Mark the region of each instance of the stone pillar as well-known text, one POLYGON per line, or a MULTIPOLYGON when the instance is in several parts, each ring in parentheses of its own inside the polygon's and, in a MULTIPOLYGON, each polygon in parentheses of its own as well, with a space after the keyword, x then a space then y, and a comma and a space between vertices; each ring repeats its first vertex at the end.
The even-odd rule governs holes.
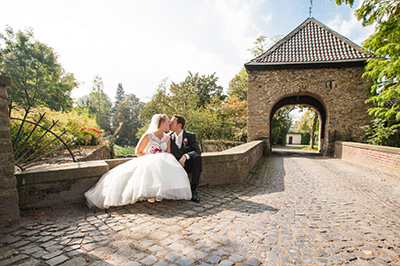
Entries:
POLYGON ((16 179, 14 175, 14 161, 10 131, 10 122, 8 114, 8 108, 6 86, 12 85, 10 77, 0 76, 0 231, 3 231, 12 226, 19 226, 21 223, 18 200, 18 193, 16 187, 16 179))

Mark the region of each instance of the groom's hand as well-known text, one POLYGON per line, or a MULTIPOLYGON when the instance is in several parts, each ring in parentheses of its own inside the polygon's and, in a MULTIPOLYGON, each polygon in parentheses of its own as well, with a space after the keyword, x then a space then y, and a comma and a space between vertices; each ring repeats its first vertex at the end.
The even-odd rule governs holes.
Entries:
POLYGON ((183 168, 185 165, 185 163, 187 159, 185 155, 183 155, 179 161, 179 162, 182 166, 183 168))

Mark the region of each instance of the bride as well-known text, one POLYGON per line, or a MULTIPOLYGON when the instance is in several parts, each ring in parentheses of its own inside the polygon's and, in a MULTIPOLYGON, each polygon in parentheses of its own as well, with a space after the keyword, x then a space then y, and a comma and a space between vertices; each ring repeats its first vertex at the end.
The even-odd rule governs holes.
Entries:
POLYGON ((136 201, 147 200, 152 203, 163 199, 184 200, 191 200, 191 194, 190 183, 186 172, 184 169, 170 152, 170 137, 163 132, 169 131, 169 119, 167 115, 163 114, 157 114, 152 117, 151 124, 146 132, 140 139, 135 152, 138 158, 135 158, 114 168, 103 175, 96 185, 85 193, 86 200, 89 207, 95 206, 102 209, 108 208, 111 206, 118 206, 135 203, 136 201))

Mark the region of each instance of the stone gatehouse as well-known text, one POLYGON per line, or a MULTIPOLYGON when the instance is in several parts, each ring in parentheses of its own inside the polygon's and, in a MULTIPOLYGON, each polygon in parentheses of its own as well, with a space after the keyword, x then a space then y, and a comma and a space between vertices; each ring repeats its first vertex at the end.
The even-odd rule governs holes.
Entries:
POLYGON ((351 138, 360 141, 364 133, 360 127, 369 123, 371 118, 366 112, 371 106, 364 103, 369 96, 369 92, 365 89, 368 85, 367 80, 362 77, 366 60, 375 57, 371 54, 365 53, 362 48, 329 28, 313 18, 307 18, 301 25, 263 54, 245 64, 248 75, 248 140, 264 140, 266 144, 265 152, 270 154, 271 148, 271 121, 276 111, 287 105, 304 105, 312 107, 317 111, 320 121, 319 151, 326 155, 332 155, 334 150, 334 141, 351 138))

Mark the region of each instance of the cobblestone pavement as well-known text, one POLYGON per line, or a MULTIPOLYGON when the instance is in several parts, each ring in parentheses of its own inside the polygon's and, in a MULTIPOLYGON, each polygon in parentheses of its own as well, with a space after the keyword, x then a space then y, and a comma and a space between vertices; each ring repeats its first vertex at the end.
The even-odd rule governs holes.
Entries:
POLYGON ((198 190, 202 202, 198 204, 188 201, 165 201, 153 204, 145 202, 123 207, 113 208, 106 211, 88 209, 83 204, 54 209, 38 210, 23 213, 23 227, 0 237, 0 265, 216 265, 283 265, 287 264, 320 265, 340 264, 361 265, 400 265, 400 176, 337 159, 327 159, 311 153, 304 155, 277 149, 271 157, 263 158, 244 184, 213 187, 203 187, 198 190))

